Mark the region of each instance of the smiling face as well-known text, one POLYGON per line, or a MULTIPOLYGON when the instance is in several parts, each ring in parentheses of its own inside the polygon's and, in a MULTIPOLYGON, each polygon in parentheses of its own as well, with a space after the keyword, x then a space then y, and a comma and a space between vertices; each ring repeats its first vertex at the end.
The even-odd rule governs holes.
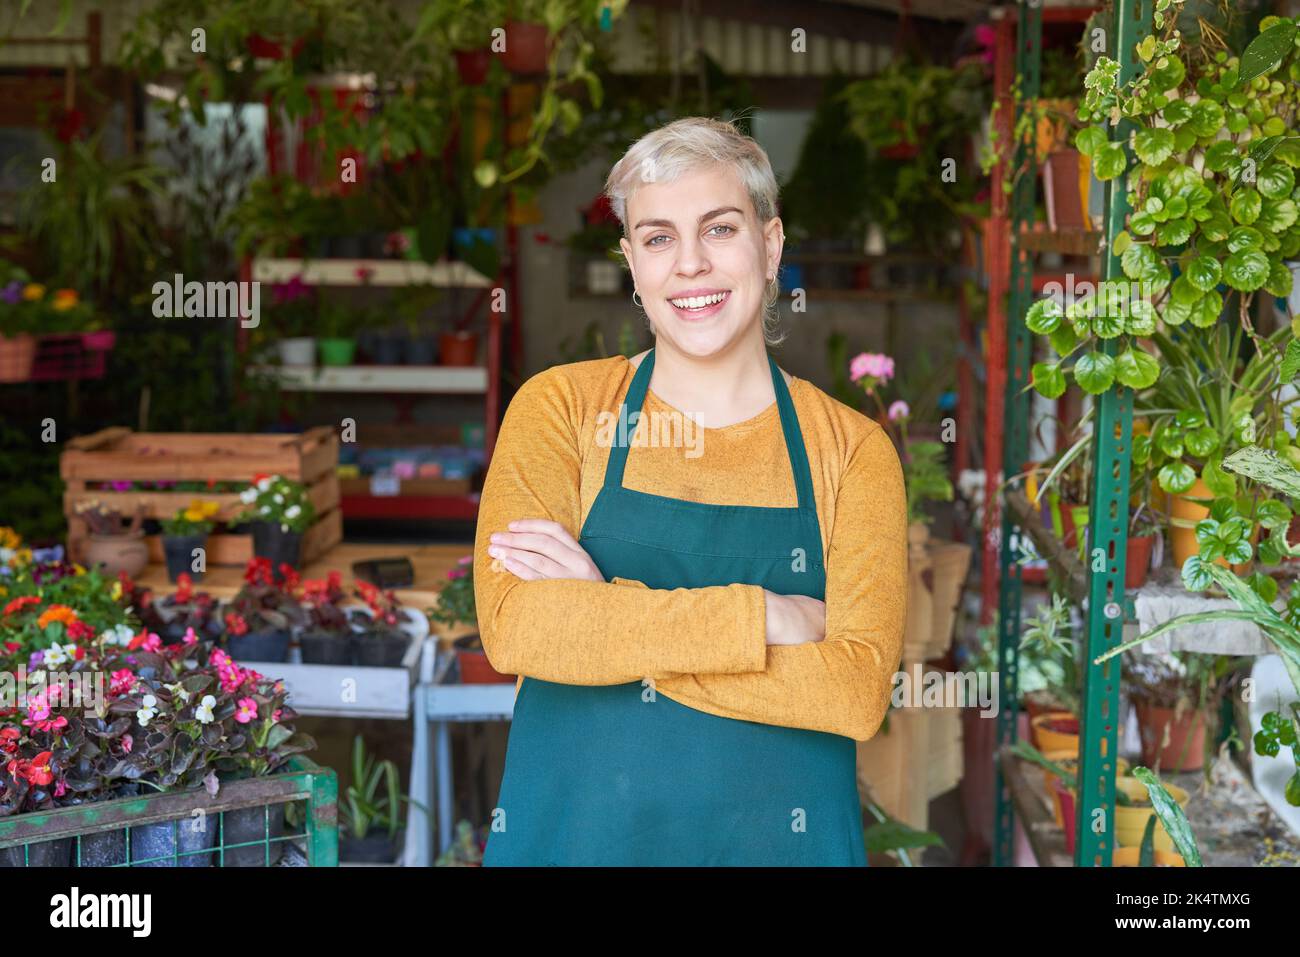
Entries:
POLYGON ((667 345, 683 354, 699 358, 720 355, 750 336, 762 337, 763 300, 769 277, 776 274, 784 238, 779 218, 759 224, 752 201, 735 169, 717 164, 684 174, 672 182, 642 184, 628 198, 626 217, 631 238, 620 241, 645 310, 653 324, 657 345, 667 345))

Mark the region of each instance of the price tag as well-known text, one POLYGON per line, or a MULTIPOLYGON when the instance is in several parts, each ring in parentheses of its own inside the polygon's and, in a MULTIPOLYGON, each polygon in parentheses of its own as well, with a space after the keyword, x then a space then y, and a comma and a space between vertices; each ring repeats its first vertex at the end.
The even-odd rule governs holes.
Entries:
POLYGON ((370 495, 378 497, 382 496, 387 497, 399 495, 401 482, 397 476, 390 474, 376 474, 370 478, 370 495))

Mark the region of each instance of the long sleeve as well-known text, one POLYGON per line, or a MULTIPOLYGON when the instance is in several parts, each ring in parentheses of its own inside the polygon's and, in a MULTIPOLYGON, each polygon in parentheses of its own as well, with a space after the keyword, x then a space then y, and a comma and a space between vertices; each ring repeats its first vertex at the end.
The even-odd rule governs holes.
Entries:
POLYGON ((656 690, 689 707, 744 720, 837 733, 862 741, 876 734, 887 710, 893 676, 900 662, 906 613, 907 575, 907 521, 903 475, 897 454, 885 431, 876 427, 850 454, 834 504, 834 518, 827 555, 826 636, 822 642, 766 648, 766 667, 757 673, 737 675, 687 674, 656 682, 656 690))
POLYGON ((504 417, 481 495, 474 553, 475 591, 479 629, 486 656, 497 670, 565 684, 607 685, 682 675, 741 674, 766 668, 765 608, 762 588, 741 584, 694 589, 650 589, 619 580, 605 583, 574 580, 523 581, 497 564, 487 553, 490 533, 507 530, 508 522, 531 517, 558 521, 576 540, 580 532, 582 516, 583 427, 599 399, 589 395, 558 367, 531 377, 518 391, 504 417))

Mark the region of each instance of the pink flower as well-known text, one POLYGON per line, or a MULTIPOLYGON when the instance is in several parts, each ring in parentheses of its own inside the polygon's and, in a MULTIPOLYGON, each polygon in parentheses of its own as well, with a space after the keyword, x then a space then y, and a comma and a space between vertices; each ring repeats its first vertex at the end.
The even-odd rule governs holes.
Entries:
POLYGON ((197 643, 198 637, 192 626, 187 628, 187 629, 181 641, 186 645, 192 645, 197 643))
POLYGON ((276 709, 272 716, 272 721, 278 723, 280 719, 282 713, 282 709, 276 709))
POLYGON ((244 698, 237 701, 238 709, 234 717, 237 722, 242 723, 248 723, 257 717, 257 709, 256 702, 251 698, 244 698))
POLYGON ((136 680, 135 675, 128 669, 124 669, 111 673, 110 691, 110 695, 116 696, 128 693, 134 687, 136 680))
POLYGON ((131 753, 133 746, 133 738, 129 733, 122 736, 122 748, 125 753, 131 753))
POLYGON ((463 578, 468 574, 465 568, 457 566, 448 570, 447 575, 447 579, 454 580, 463 578))
POLYGON ((907 418, 910 414, 910 409, 907 403, 902 400, 897 400, 890 405, 888 411, 888 418, 894 422, 907 418))
POLYGON ((53 793, 55 797, 62 797, 66 792, 66 784, 63 779, 59 779, 55 784, 53 793))
POLYGON ((235 693, 244 682, 247 675, 236 666, 218 668, 218 672, 222 691, 228 694, 235 693))
POLYGON ((850 372, 850 377, 854 383, 869 377, 875 381, 869 385, 883 384, 894 376, 894 360, 887 355, 875 353, 862 353, 851 359, 850 372))
POLYGON ((219 649, 214 648, 208 662, 209 666, 215 666, 219 668, 227 667, 233 664, 233 661, 229 655, 219 649))
POLYGON ((162 648, 162 644, 160 636, 152 632, 143 640, 142 647, 146 652, 156 653, 162 648))

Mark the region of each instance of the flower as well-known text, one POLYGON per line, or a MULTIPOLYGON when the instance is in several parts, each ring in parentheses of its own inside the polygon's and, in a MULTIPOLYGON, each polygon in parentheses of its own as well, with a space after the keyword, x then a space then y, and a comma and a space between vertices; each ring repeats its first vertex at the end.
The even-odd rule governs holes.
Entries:
POLYGON ((258 491, 263 492, 267 491, 271 486, 273 482, 277 477, 275 476, 264 476, 255 482, 258 491))
POLYGON ((39 596, 30 595, 16 598, 10 601, 5 607, 3 611, 3 616, 8 616, 15 613, 28 605, 39 604, 41 600, 39 596))
POLYGON ((238 636, 246 634, 249 630, 248 624, 243 617, 232 612, 225 615, 225 622, 227 630, 230 634, 238 636))
POLYGON ((133 632, 129 626, 123 623, 120 623, 108 629, 101 634, 100 639, 106 644, 125 646, 129 644, 134 636, 133 632))
POLYGON ((239 498, 243 504, 249 505, 256 501, 258 493, 257 488, 250 486, 240 493, 239 498))
POLYGON ((213 709, 216 703, 216 698, 211 694, 203 696, 200 703, 195 709, 195 718, 200 722, 204 724, 211 723, 214 719, 213 709))
POLYGON ((894 360, 885 354, 875 353, 861 353, 852 359, 850 366, 850 379, 856 383, 868 377, 876 381, 868 384, 868 388, 877 384, 883 384, 894 376, 894 360))
POLYGON ((136 680, 136 676, 128 669, 124 668, 110 674, 110 696, 119 696, 127 693, 134 687, 136 680))
POLYGON ((75 289, 58 289, 53 298, 52 307, 55 311, 64 312, 76 306, 79 300, 79 297, 75 289))
POLYGON ((257 717, 257 706, 254 699, 246 697, 238 700, 238 709, 235 715, 236 722, 247 724, 257 717))
POLYGON ((31 785, 44 786, 50 784, 53 780, 53 775, 50 763, 52 756, 52 751, 43 751, 33 759, 27 769, 25 776, 31 785))
POLYGON ((301 514, 301 506, 295 504, 288 507, 285 511, 285 517, 289 519, 293 519, 297 517, 301 514))
POLYGON ((220 649, 214 648, 211 653, 208 664, 219 669, 231 666, 234 660, 226 653, 220 649))
POLYGON ((43 656, 43 663, 48 666, 56 666, 68 662, 68 656, 60 645, 56 643, 46 650, 43 656))
POLYGON ((186 632, 182 638, 182 643, 185 645, 193 645, 197 643, 198 637, 192 626, 186 628, 186 632))
POLYGON ((164 687, 182 702, 182 704, 187 703, 190 697, 190 693, 186 690, 182 684, 178 683, 168 684, 164 687))
POLYGON ((41 299, 45 293, 45 286, 38 284, 32 283, 26 285, 22 291, 22 296, 25 301, 35 301, 41 299))
POLYGON ((23 285, 20 280, 13 280, 0 291, 0 299, 11 305, 17 304, 22 298, 21 294, 23 285))
POLYGON ((156 705, 157 701, 156 697, 151 694, 145 694, 142 699, 142 707, 136 711, 137 720, 143 727, 147 727, 148 723, 157 713, 156 705))
POLYGON ((896 422, 906 418, 910 415, 910 408, 906 402, 902 400, 897 400, 889 406, 888 413, 888 418, 892 421, 896 422))

